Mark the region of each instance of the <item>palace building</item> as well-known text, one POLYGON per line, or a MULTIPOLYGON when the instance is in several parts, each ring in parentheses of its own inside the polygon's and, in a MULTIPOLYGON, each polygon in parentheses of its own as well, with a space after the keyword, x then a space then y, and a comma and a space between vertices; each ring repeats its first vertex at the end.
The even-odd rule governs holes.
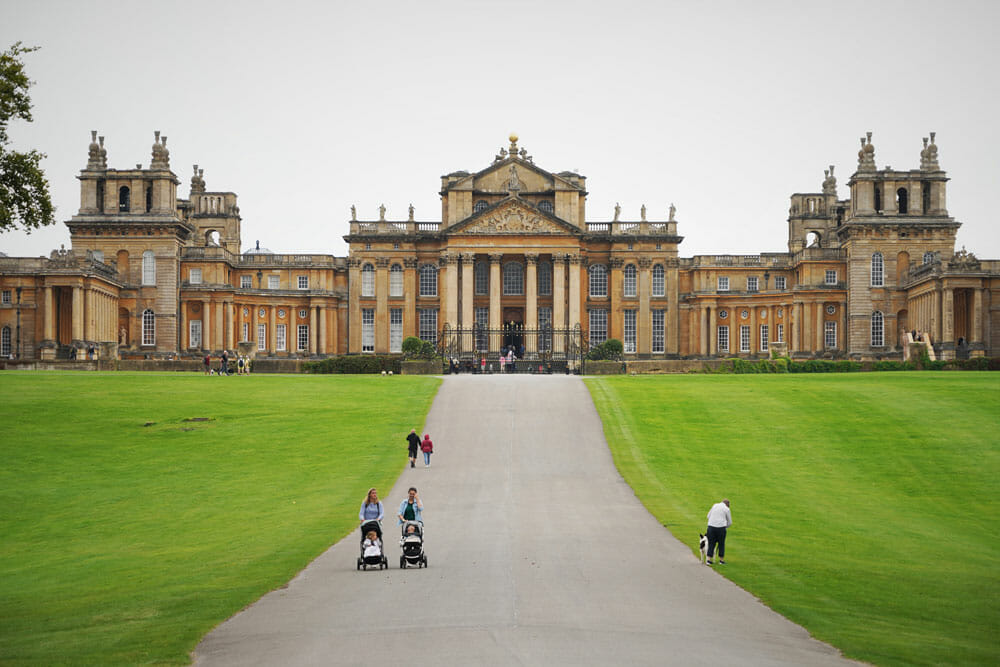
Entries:
POLYGON ((794 358, 901 359, 916 338, 937 358, 1000 355, 1000 260, 981 260, 954 245, 959 226, 946 209, 947 176, 939 166, 934 133, 924 140, 917 169, 877 169, 871 134, 863 138, 847 199, 840 199, 832 165, 818 192, 791 194, 787 253, 680 257, 681 237, 673 206, 665 219, 622 219, 618 207, 611 221, 586 220, 586 177, 570 171, 551 172, 537 165, 515 136, 480 172, 455 171, 442 177, 440 220, 395 219, 359 220, 352 209, 346 258, 323 254, 276 254, 258 246, 243 252, 236 193, 207 190, 203 171, 195 165, 187 199, 178 198, 180 180, 170 167, 167 139, 156 132, 149 168, 109 169, 104 141, 94 131, 86 167, 80 172, 81 208, 68 222, 72 248, 56 250, 47 258, 0 258, 0 355, 10 358, 55 359, 95 347, 102 356, 193 357, 237 350, 268 358, 316 358, 340 354, 397 353, 406 337, 419 336, 450 356, 471 360, 512 348, 519 358, 573 361, 588 348, 613 337, 623 343, 626 359, 689 359, 768 356, 773 349, 794 358))

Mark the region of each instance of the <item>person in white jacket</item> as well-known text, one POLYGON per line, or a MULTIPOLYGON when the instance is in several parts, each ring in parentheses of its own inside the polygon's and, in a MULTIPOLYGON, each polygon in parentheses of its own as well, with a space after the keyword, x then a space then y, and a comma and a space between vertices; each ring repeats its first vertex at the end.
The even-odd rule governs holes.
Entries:
POLYGON ((713 505, 707 516, 708 522, 706 534, 708 541, 708 547, 706 565, 713 565, 713 557, 716 545, 718 546, 719 564, 725 564, 725 541, 728 527, 732 525, 732 521, 729 498, 713 505))

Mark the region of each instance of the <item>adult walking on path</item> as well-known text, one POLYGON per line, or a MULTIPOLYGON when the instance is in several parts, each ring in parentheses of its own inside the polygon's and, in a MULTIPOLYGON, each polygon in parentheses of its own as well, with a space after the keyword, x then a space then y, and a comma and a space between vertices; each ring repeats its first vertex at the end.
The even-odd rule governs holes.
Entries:
POLYGON ((420 443, 420 448, 424 457, 425 467, 429 467, 431 465, 430 461, 433 450, 433 443, 430 438, 429 434, 425 434, 423 439, 420 443))
MULTIPOLYGON (((279 665, 392 664, 404 656, 410 665, 604 665, 723 664, 744 665, 849 665, 834 648, 810 638, 807 632, 765 607, 751 595, 699 563, 689 547, 677 541, 645 509, 615 469, 596 410, 582 381, 576 376, 511 375, 457 375, 445 377, 427 419, 427 430, 449 445, 449 465, 420 480, 421 496, 436 498, 434 522, 440 527, 426 545, 435 563, 430 568, 356 572, 357 545, 354 534, 330 548, 287 585, 267 595, 208 634, 194 652, 197 665, 279 665)), ((414 472, 404 471, 391 494, 405 495, 414 472)), ((387 544, 389 561, 399 555, 387 544)))
POLYGON ((408 446, 408 453, 410 461, 410 467, 414 469, 420 444, 420 437, 413 428, 407 436, 408 446))
POLYGON ((410 487, 407 493, 407 497, 401 502, 398 514, 397 514, 399 526, 405 521, 414 521, 423 522, 422 516, 423 504, 415 487, 410 487))
POLYGON ((725 564, 725 544, 727 529, 732 523, 729 498, 713 505, 707 515, 707 527, 706 536, 708 540, 708 547, 706 565, 713 565, 713 556, 716 546, 718 547, 719 564, 725 564))

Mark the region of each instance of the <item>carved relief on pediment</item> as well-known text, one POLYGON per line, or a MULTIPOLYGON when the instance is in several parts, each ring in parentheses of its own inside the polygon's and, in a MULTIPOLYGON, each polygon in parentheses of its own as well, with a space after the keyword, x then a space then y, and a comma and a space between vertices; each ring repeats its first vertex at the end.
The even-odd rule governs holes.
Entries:
POLYGON ((492 212, 462 230, 468 233, 521 233, 525 232, 544 233, 565 233, 563 229, 536 213, 520 207, 508 207, 492 212))

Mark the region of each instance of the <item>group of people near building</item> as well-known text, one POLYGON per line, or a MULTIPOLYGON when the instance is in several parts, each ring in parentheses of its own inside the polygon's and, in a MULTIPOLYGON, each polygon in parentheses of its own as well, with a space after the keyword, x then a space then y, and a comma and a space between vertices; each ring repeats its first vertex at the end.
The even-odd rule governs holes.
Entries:
MULTIPOLYGON (((212 367, 212 357, 207 352, 203 360, 204 371, 205 375, 230 375, 234 373, 230 365, 230 357, 228 351, 224 350, 219 358, 219 364, 217 369, 212 367)), ((249 374, 251 369, 251 361, 250 357, 242 355, 237 355, 235 363, 236 374, 241 375, 249 374)))

